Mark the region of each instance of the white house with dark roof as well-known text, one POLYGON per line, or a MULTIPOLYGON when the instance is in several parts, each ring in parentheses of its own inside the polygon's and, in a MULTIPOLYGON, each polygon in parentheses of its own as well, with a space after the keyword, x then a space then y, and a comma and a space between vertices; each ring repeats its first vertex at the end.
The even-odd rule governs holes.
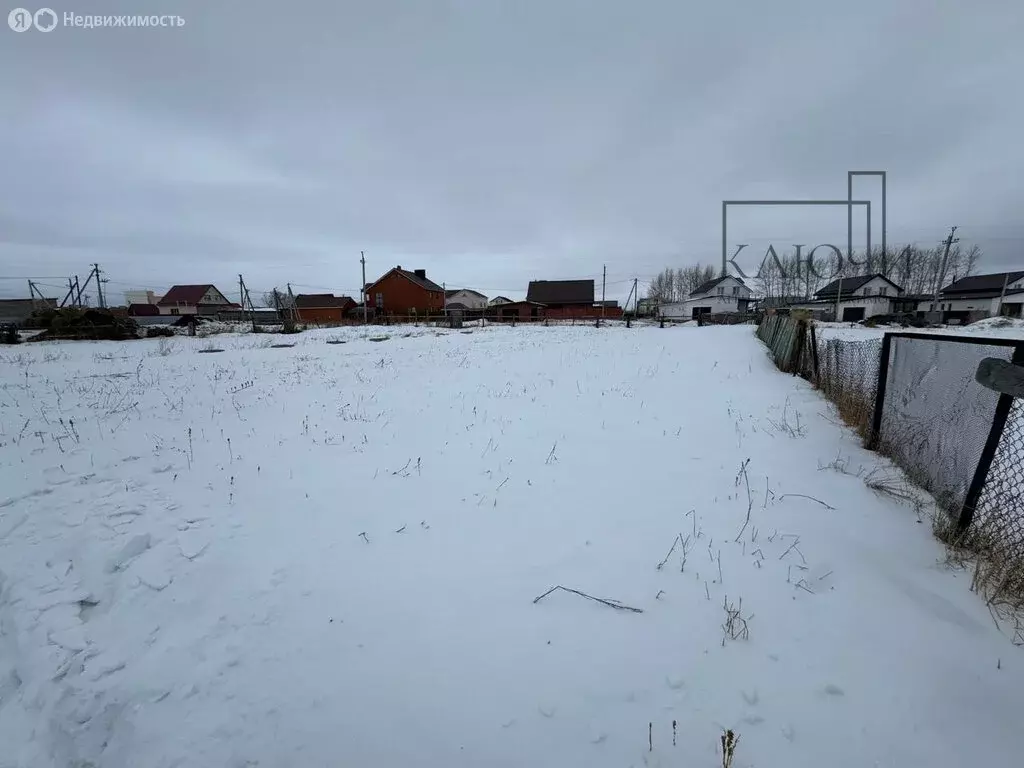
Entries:
POLYGON ((834 316, 837 299, 839 303, 839 319, 845 322, 856 322, 872 317, 915 311, 913 301, 908 307, 903 299, 904 289, 883 275, 878 273, 847 277, 834 280, 815 292, 815 299, 806 301, 789 303, 790 309, 803 309, 817 312, 830 317, 834 316))
POLYGON ((462 288, 464 289, 445 290, 445 304, 447 309, 485 309, 488 305, 488 297, 474 290, 462 288))
POLYGON ((942 311, 944 320, 956 320, 967 321, 992 316, 1003 315, 1020 318, 1024 301, 1024 271, 969 276, 955 281, 941 290, 937 307, 933 298, 920 302, 917 308, 919 312, 942 311))
POLYGON ((729 275, 705 282, 699 286, 683 301, 663 304, 660 307, 660 316, 670 319, 696 319, 700 314, 740 313, 747 312, 751 301, 752 291, 741 278, 729 275))

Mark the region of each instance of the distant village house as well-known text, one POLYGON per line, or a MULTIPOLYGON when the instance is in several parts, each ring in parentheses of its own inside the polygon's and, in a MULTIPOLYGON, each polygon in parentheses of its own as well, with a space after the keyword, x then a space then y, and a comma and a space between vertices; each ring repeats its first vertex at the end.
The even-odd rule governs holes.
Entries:
POLYGON ((453 310, 476 310, 485 309, 488 305, 488 298, 484 295, 472 289, 445 290, 445 303, 446 309, 453 310))
POLYGON ((295 309, 298 320, 304 323, 330 323, 341 322, 349 311, 358 305, 351 297, 329 294, 299 294, 295 296, 295 309))
POLYGON ((588 318, 596 316, 594 297, 594 280, 543 280, 531 281, 528 286, 526 301, 532 304, 541 304, 545 306, 545 315, 550 318, 588 318))
POLYGON ((237 304, 232 303, 212 284, 200 285, 174 285, 158 302, 159 311, 160 315, 191 315, 214 316, 220 312, 240 308, 237 304))
POLYGON ((662 317, 679 320, 696 319, 702 314, 743 313, 749 310, 752 292, 741 278, 730 275, 713 279, 702 284, 690 293, 686 299, 680 302, 665 303, 660 306, 660 313, 662 317))
POLYGON ((443 288, 427 278, 425 270, 419 269, 412 271, 405 270, 399 265, 392 269, 373 283, 369 283, 365 289, 367 306, 378 315, 389 314, 427 314, 444 312, 445 296, 443 288))
POLYGON ((957 280, 941 290, 937 307, 932 296, 917 305, 918 313, 941 312, 943 321, 969 322, 987 317, 1001 315, 1021 319, 1024 300, 1024 270, 973 276, 957 280))

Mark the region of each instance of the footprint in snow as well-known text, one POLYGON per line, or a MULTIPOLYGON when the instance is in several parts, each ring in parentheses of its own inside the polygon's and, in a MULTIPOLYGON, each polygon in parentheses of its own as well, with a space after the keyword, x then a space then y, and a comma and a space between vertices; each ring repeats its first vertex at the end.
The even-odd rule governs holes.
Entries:
POLYGON ((830 683, 825 686, 823 690, 826 695, 836 697, 840 697, 845 695, 844 690, 838 686, 830 683))

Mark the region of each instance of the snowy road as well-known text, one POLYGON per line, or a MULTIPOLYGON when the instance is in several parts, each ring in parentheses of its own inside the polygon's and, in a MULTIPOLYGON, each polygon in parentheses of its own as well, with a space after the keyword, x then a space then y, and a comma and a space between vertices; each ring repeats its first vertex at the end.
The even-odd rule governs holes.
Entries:
POLYGON ((1024 753, 1024 657, 996 627, 966 574, 942 566, 943 551, 913 508, 873 493, 857 475, 878 465, 804 381, 776 372, 750 328, 519 328, 447 331, 390 328, 391 338, 374 344, 363 330, 306 333, 292 349, 270 349, 261 337, 23 346, 0 351, 0 766, 341 766, 714 766, 722 727, 740 735, 734 766, 916 766, 1011 765, 1024 753), (619 610, 563 590, 535 598, 558 584, 643 610, 619 610), (226 351, 201 355, 212 342, 226 351), (826 466, 839 457, 847 473, 826 466))

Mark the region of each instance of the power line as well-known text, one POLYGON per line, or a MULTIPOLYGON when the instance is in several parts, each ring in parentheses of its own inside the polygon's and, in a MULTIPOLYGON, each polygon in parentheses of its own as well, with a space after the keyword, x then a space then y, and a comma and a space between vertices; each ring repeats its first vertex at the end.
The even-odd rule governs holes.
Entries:
POLYGON ((18 280, 18 281, 31 280, 35 281, 51 279, 62 280, 66 279, 67 275, 63 275, 59 276, 21 276, 17 277, 7 276, 0 276, 0 280, 9 280, 13 281, 18 280))

